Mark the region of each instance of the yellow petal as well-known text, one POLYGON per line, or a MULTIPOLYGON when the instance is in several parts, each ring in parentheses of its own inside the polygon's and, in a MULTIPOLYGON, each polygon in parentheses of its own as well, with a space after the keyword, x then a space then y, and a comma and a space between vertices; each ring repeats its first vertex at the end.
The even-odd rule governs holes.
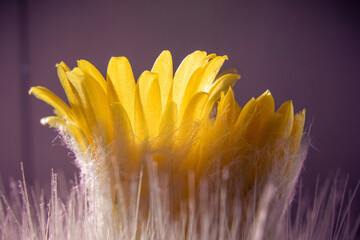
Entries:
POLYGON ((105 79, 104 78, 100 72, 98 71, 96 67, 95 67, 89 62, 85 60, 79 60, 78 62, 78 66, 82 71, 90 76, 97 81, 102 88, 105 93, 107 92, 107 88, 105 79))
POLYGON ((227 56, 219 56, 212 59, 212 60, 208 62, 200 79, 199 80, 199 84, 198 91, 202 91, 207 92, 209 91, 217 75, 225 60, 228 59, 227 56))
POLYGON ((204 130, 204 128, 208 119, 208 118, 203 116, 207 105, 208 99, 208 94, 204 92, 199 92, 191 99, 186 107, 184 114, 180 116, 181 122, 180 126, 178 128, 177 136, 176 140, 177 144, 181 148, 183 148, 182 152, 188 152, 186 158, 182 160, 181 167, 183 169, 188 169, 195 170, 195 166, 197 165, 200 160, 201 156, 198 154, 202 154, 198 151, 201 137, 197 138, 200 129, 204 130), (205 119, 206 121, 201 121, 205 119))
POLYGON ((117 139, 124 139, 125 144, 126 143, 131 143, 133 140, 133 132, 131 124, 128 116, 124 108, 119 101, 111 105, 112 108, 114 113, 114 121, 115 127, 117 131, 117 139))
POLYGON ((252 118, 254 110, 256 105, 256 101, 255 98, 251 98, 245 105, 242 110, 236 122, 236 129, 238 129, 239 131, 239 136, 241 135, 240 132, 244 133, 245 129, 246 131, 248 121, 252 118))
POLYGON ((256 99, 251 99, 244 107, 241 112, 236 124, 236 128, 239 129, 239 136, 246 142, 251 145, 257 145, 264 140, 264 138, 262 131, 271 118, 274 113, 274 106, 275 108, 274 100, 270 92, 267 90, 266 92, 256 99))
POLYGON ((288 101, 284 103, 283 103, 276 113, 274 113, 270 120, 268 122, 264 127, 262 131, 263 137, 259 144, 260 148, 264 146, 268 143, 272 142, 277 145, 277 140, 283 139, 283 140, 287 139, 290 135, 291 130, 292 130, 294 118, 294 112, 293 108, 292 101, 288 101))
POLYGON ((67 96, 70 106, 72 110, 73 117, 75 122, 77 122, 77 126, 83 131, 86 136, 90 136, 90 129, 84 114, 84 109, 85 109, 80 96, 78 92, 74 86, 68 78, 67 72, 71 71, 70 70, 67 65, 63 62, 59 63, 61 64, 56 64, 58 76, 65 92, 67 96))
POLYGON ((131 67, 131 66, 127 58, 123 57, 112 57, 110 61, 108 66, 107 73, 108 93, 110 98, 110 102, 121 102, 127 113, 129 117, 130 121, 133 126, 134 122, 134 107, 135 85, 135 81, 131 67), (112 96, 113 93, 116 96, 112 96))
POLYGON ((66 72, 69 71, 68 68, 65 63, 61 62, 60 64, 56 64, 57 69, 57 73, 62 86, 68 99, 70 106, 72 107, 76 105, 76 100, 73 92, 70 85, 69 81, 67 77, 66 72))
POLYGON ((211 100, 215 101, 220 98, 222 92, 224 92, 228 91, 229 87, 235 86, 234 85, 239 78, 240 80, 240 75, 238 74, 226 74, 228 75, 224 75, 217 80, 212 86, 209 91, 209 95, 210 99, 211 100))
POLYGON ((62 61, 61 63, 56 65, 57 69, 58 76, 62 85, 63 88, 66 94, 71 108, 72 108, 74 115, 81 115, 83 110, 83 106, 81 98, 77 90, 68 78, 68 73, 71 73, 66 69, 68 68, 62 61))
POLYGON ((66 119, 67 120, 72 121, 72 115, 71 110, 68 105, 65 104, 59 97, 49 90, 43 87, 39 86, 35 87, 33 87, 29 90, 29 94, 33 95, 37 98, 47 103, 53 107, 57 115, 66 119))
POLYGON ((301 142, 303 134, 303 131, 305 119, 306 110, 304 108, 302 111, 296 114, 294 118, 294 122, 292 130, 290 135, 293 137, 291 148, 292 153, 295 154, 298 152, 301 142))
MULTIPOLYGON (((77 102, 79 102, 78 105, 81 112, 82 113, 78 113, 79 118, 81 119, 80 115, 82 114, 85 116, 82 118, 85 122, 91 132, 91 128, 97 125, 97 121, 93 111, 92 110, 90 103, 85 96, 85 89, 83 88, 87 87, 82 82, 86 81, 86 77, 83 71, 79 68, 75 68, 70 72, 66 72, 66 75, 70 82, 70 86, 74 87, 73 88, 72 92, 73 92, 77 102)), ((94 82, 96 80, 90 79, 94 82)))
POLYGON ((83 151, 84 153, 87 149, 87 146, 89 146, 89 143, 86 142, 86 138, 82 132, 79 128, 72 124, 71 124, 66 127, 68 127, 68 131, 66 132, 71 132, 76 141, 76 142, 78 145, 83 151))
POLYGON ((91 78, 86 78, 81 82, 81 86, 85 97, 90 106, 89 112, 92 112, 95 118, 97 123, 97 127, 100 127, 101 134, 105 133, 106 144, 112 142, 113 138, 113 128, 111 111, 107 102, 107 97, 101 86, 98 83, 98 82, 91 78))
POLYGON ((239 113, 236 101, 235 100, 233 92, 231 87, 229 87, 229 89, 225 96, 223 97, 219 103, 218 108, 217 117, 216 121, 222 120, 226 120, 229 125, 234 125, 238 117, 239 113))
POLYGON ((173 99, 177 104, 179 106, 181 102, 184 95, 185 90, 189 80, 195 70, 203 66, 205 62, 206 64, 206 59, 207 55, 206 52, 199 51, 195 51, 195 52, 187 56, 183 61, 176 72, 174 77, 173 84, 173 99))
POLYGON ((159 56, 155 62, 151 72, 157 73, 159 77, 159 81, 161 93, 162 107, 162 109, 165 109, 168 99, 170 89, 171 89, 173 77, 173 65, 171 53, 169 51, 165 50, 159 56))
POLYGON ((71 136, 75 138, 76 142, 81 149, 85 152, 87 143, 85 139, 87 138, 82 133, 75 125, 67 123, 64 119, 58 117, 52 116, 49 117, 43 118, 41 120, 41 124, 44 125, 48 124, 50 127, 58 129, 67 134, 71 134, 71 136))
MULTIPOLYGON (((178 110, 177 106, 175 102, 169 102, 166 107, 164 111, 164 113, 161 119, 159 130, 159 134, 154 145, 154 148, 160 149, 160 151, 166 151, 166 150, 170 151, 174 150, 174 145, 176 141, 177 131, 176 132, 177 127, 178 117, 178 110)), ((178 157, 178 152, 176 152, 171 153, 178 157)), ((168 164, 164 164, 164 166, 168 166, 168 164)))
POLYGON ((175 102, 169 102, 166 107, 160 123, 159 131, 159 135, 162 136, 169 137, 165 135, 174 135, 175 132, 178 119, 178 110, 177 106, 175 102))
MULTIPOLYGON (((183 114, 186 106, 190 100, 197 92, 202 91, 208 92, 210 90, 212 83, 222 64, 226 58, 227 57, 216 57, 213 59, 203 67, 199 67, 199 68, 195 70, 187 84, 183 99, 180 106, 180 110, 181 114, 183 114)), ((239 75, 233 74, 220 80, 220 82, 217 81, 216 87, 212 89, 210 96, 210 100, 209 105, 210 109, 216 100, 220 98, 221 91, 227 91, 230 84, 234 84, 239 77, 239 75), (225 84, 229 84, 226 86, 225 88, 225 84)))
POLYGON ((198 89, 199 78, 202 72, 202 68, 200 67, 197 69, 196 69, 190 78, 186 87, 186 89, 182 100, 180 104, 178 104, 178 105, 180 109, 180 115, 183 116, 185 109, 190 101, 197 92, 198 94, 197 87, 198 89))
POLYGON ((50 117, 45 117, 40 120, 40 123, 45 126, 45 125, 49 125, 50 127, 59 129, 65 126, 66 126, 66 121, 63 119, 59 117, 53 116, 48 116, 50 117))
POLYGON ((215 81, 217 81, 217 80, 225 75, 230 74, 238 74, 237 70, 234 68, 230 68, 232 69, 228 69, 224 71, 217 75, 217 78, 216 76, 215 81))
POLYGON ((143 110, 144 115, 147 126, 149 136, 157 136, 160 122, 162 113, 162 109, 161 96, 159 82, 158 78, 158 74, 146 71, 139 77, 138 81, 139 91, 141 103, 143 110))
POLYGON ((139 88, 139 84, 137 84, 135 92, 135 104, 133 112, 134 112, 134 118, 133 116, 134 121, 133 128, 135 137, 139 140, 141 141, 145 139, 147 137, 148 133, 146 121, 144 115, 143 108, 140 97, 139 88))
POLYGON ((275 130, 273 134, 274 134, 275 139, 287 138, 289 137, 293 127, 294 117, 294 110, 293 105, 291 100, 282 104, 276 113, 277 119, 277 121, 276 121, 273 129, 275 130))
POLYGON ((181 116, 182 120, 182 122, 195 122, 203 118, 204 116, 205 108, 207 104, 208 98, 209 98, 207 93, 205 92, 199 92, 191 99, 187 105, 185 110, 183 116, 181 116))
POLYGON ((60 65, 64 70, 65 72, 70 71, 72 70, 62 61, 63 62, 61 62, 58 64, 55 65, 60 65))

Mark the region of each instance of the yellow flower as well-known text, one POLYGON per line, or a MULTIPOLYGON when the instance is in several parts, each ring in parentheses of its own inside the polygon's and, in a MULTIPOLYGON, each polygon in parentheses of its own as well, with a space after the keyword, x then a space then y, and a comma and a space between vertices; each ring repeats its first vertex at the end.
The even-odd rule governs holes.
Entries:
POLYGON ((291 196, 303 159, 299 155, 305 117, 305 110, 294 115, 292 101, 284 102, 276 112, 272 94, 268 91, 255 99, 251 99, 242 109, 234 99, 232 87, 240 77, 235 70, 230 70, 217 75, 227 56, 218 56, 201 51, 196 51, 185 58, 173 77, 172 57, 169 51, 163 51, 157 59, 151 71, 146 71, 135 81, 129 61, 124 57, 112 57, 108 66, 106 80, 94 66, 85 60, 78 61, 78 66, 72 70, 64 63, 57 64, 58 75, 68 99, 69 106, 45 87, 32 87, 29 92, 52 106, 56 116, 43 118, 41 122, 59 130, 77 156, 77 162, 85 178, 102 174, 110 179, 110 184, 138 172, 147 158, 157 163, 160 172, 172 175, 174 186, 181 188, 183 180, 187 178, 187 172, 194 172, 197 180, 214 175, 218 170, 227 169, 231 175, 230 179, 235 183, 240 183, 245 192, 254 188, 256 182, 276 179, 274 172, 280 180, 273 180, 278 183, 279 192, 291 196), (89 171, 88 166, 97 166, 89 171))

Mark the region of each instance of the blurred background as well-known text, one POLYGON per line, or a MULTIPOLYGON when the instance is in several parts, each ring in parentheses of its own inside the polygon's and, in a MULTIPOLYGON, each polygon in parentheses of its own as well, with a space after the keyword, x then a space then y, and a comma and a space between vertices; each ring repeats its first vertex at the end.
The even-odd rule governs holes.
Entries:
POLYGON ((301 177, 306 192, 313 192, 318 175, 322 183, 330 174, 340 170, 343 176, 350 175, 349 186, 353 189, 359 180, 360 154, 360 54, 359 7, 351 2, 337 1, 218 1, 212 0, 174 1, 170 0, 156 1, 78 1, 32 0, 2 1, 0 6, 0 172, 5 186, 8 186, 9 178, 21 179, 20 162, 24 162, 26 175, 29 183, 38 183, 44 187, 48 186, 52 167, 57 172, 61 171, 71 180, 76 172, 73 155, 61 144, 56 132, 41 125, 40 118, 52 114, 52 108, 27 94, 30 86, 39 85, 49 88, 64 99, 64 94, 56 74, 55 64, 64 61, 72 68, 76 65, 76 60, 85 59, 91 62, 105 75, 108 62, 111 56, 125 56, 130 60, 136 78, 145 70, 150 70, 159 53, 164 49, 170 50, 174 59, 174 71, 186 55, 198 49, 230 57, 222 69, 237 68, 242 77, 235 87, 237 101, 242 105, 254 96, 258 96, 268 89, 272 92, 278 108, 283 101, 293 99, 295 111, 307 108, 306 129, 310 136, 311 145, 301 177))

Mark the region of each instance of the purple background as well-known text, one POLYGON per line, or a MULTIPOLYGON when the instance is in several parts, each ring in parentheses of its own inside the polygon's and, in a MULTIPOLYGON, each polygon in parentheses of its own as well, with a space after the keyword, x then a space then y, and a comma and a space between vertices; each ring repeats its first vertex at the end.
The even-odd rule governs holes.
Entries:
POLYGON ((310 129, 311 145, 302 176, 306 189, 313 189, 318 173, 323 181, 330 173, 340 169, 344 175, 349 174, 352 189, 359 179, 360 155, 360 103, 359 99, 360 85, 360 39, 358 7, 349 3, 310 1, 205 1, 145 1, 141 3, 133 1, 64 1, 44 0, 30 2, 27 7, 12 1, 0 2, 0 147, 0 172, 6 185, 10 176, 20 180, 20 161, 24 162, 29 182, 36 181, 45 187, 49 182, 52 167, 58 172, 61 168, 68 178, 72 178, 76 169, 73 163, 73 156, 55 138, 57 133, 39 124, 39 118, 53 114, 51 108, 33 97, 27 96, 28 87, 34 85, 46 86, 60 96, 65 97, 56 74, 55 64, 63 60, 71 67, 76 66, 76 60, 83 59, 90 60, 104 75, 110 56, 126 56, 130 60, 136 78, 145 70, 149 70, 159 53, 165 48, 172 52, 175 68, 186 55, 197 49, 228 55, 229 59, 222 69, 237 68, 242 77, 235 87, 237 99, 242 105, 253 96, 258 96, 269 88, 276 99, 277 108, 284 100, 293 99, 295 110, 307 109, 306 130, 310 129))

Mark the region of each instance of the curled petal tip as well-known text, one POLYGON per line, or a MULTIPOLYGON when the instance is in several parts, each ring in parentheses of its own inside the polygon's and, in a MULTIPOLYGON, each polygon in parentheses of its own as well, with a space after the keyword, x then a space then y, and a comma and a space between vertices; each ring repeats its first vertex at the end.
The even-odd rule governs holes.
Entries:
POLYGON ((39 89, 39 86, 34 86, 30 88, 28 92, 29 95, 32 95, 34 92, 34 90, 35 92, 38 87, 39 89))

